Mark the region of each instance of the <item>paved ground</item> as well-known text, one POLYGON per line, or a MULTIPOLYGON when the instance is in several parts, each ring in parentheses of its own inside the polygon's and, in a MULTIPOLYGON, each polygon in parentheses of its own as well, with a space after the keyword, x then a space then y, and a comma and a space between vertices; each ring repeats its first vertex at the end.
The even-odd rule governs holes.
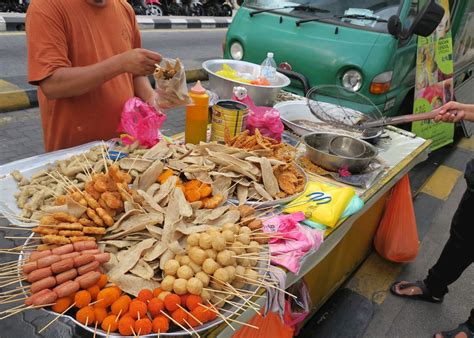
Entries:
MULTIPOLYGON (((175 58, 179 57, 184 61, 185 67, 189 69, 196 68, 200 68, 203 61, 210 59, 222 57, 222 52, 221 45, 227 29, 187 29, 185 30, 160 30, 142 31, 142 44, 144 48, 150 49, 159 52, 165 57, 175 58)), ((23 76, 27 74, 26 61, 27 57, 25 39, 25 33, 0 33, 0 77, 5 78, 23 76)))

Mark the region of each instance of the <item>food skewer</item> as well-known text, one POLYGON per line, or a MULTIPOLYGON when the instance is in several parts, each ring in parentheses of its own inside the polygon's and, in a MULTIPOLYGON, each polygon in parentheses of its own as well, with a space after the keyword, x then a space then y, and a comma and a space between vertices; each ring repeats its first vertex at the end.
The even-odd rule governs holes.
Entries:
MULTIPOLYGON (((68 311, 76 305, 75 301, 72 305, 71 305, 65 310, 60 314, 59 314, 51 321, 38 332, 40 334, 47 328, 62 316, 68 311)), ((88 317, 87 316, 86 325, 87 326, 88 317)))
MULTIPOLYGON (((246 326, 253 328, 258 330, 260 328, 256 326, 248 323, 247 323, 231 318, 227 317, 227 320, 246 326)), ((224 316, 217 311, 200 303, 197 304, 200 305, 213 312, 224 317, 226 316, 224 316)), ((222 310, 229 313, 236 315, 240 315, 239 314, 229 310, 224 309, 220 309, 222 310)))
POLYGON ((183 319, 183 320, 190 328, 193 333, 195 333, 198 338, 200 338, 200 336, 195 330, 189 323, 186 319, 183 319))
POLYGON ((192 332, 190 331, 182 325, 176 321, 170 316, 168 314, 167 315, 165 311, 161 310, 160 312, 165 316, 171 321, 178 326, 184 330, 190 335, 192 336, 192 332))

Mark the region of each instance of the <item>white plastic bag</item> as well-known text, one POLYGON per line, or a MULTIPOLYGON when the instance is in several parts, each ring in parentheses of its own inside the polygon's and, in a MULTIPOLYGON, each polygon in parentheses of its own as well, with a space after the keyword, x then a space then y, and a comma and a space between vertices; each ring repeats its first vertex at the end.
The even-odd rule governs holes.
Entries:
POLYGON ((170 59, 163 59, 162 66, 158 66, 154 74, 155 80, 155 89, 158 95, 157 100, 158 106, 163 109, 168 109, 192 103, 192 101, 188 95, 186 83, 186 77, 184 67, 179 59, 174 60, 170 59))

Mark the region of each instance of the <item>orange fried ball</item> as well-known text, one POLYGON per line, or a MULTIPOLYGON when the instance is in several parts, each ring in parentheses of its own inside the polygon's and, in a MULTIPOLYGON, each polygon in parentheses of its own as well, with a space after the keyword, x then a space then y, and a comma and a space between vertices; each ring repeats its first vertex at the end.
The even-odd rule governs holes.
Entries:
POLYGON ((106 309, 104 308, 99 307, 95 307, 94 309, 95 321, 93 322, 97 322, 99 326, 107 316, 108 314, 106 309))
POLYGON ((120 288, 119 287, 114 285, 114 286, 109 287, 109 288, 114 295, 115 298, 117 299, 121 296, 122 292, 120 288))
POLYGON ((147 305, 143 302, 137 299, 135 299, 130 303, 129 310, 130 315, 135 319, 140 318, 140 319, 145 317, 148 309, 147 310, 147 305))
POLYGON ((154 333, 164 333, 168 331, 169 329, 169 319, 167 318, 163 315, 158 315, 160 316, 155 317, 152 323, 152 328, 154 333))
POLYGON ((98 303, 96 303, 98 307, 102 307, 104 308, 108 307, 114 303, 118 298, 116 294, 116 291, 111 288, 104 288, 98 293, 97 297, 98 303))
POLYGON ((149 301, 148 306, 148 312, 153 316, 151 317, 155 317, 161 314, 161 311, 164 310, 164 303, 161 299, 157 298, 153 298, 149 301))
POLYGON ((135 320, 130 316, 124 315, 126 316, 121 317, 119 321, 118 326, 119 332, 121 335, 128 336, 133 334, 135 324, 135 320))
POLYGON ((135 322, 135 332, 137 335, 138 336, 143 335, 147 335, 151 333, 152 331, 152 323, 149 318, 145 317, 135 322))
POLYGON ((165 308, 170 312, 172 312, 178 309, 179 308, 178 305, 181 305, 181 299, 178 295, 174 294, 170 294, 165 297, 164 302, 165 308))
POLYGON ((213 311, 200 305, 196 306, 190 313, 200 321, 204 323, 209 321, 211 320, 210 313, 213 311))
POLYGON ((71 306, 72 302, 71 297, 64 297, 57 299, 55 304, 52 306, 52 310, 57 313, 62 313, 71 306))
POLYGON ((85 307, 89 305, 91 301, 92 297, 90 293, 86 290, 82 290, 77 292, 76 291, 74 298, 74 302, 76 303, 76 307, 80 309, 85 307))
POLYGON ((154 297, 158 297, 158 295, 162 292, 164 291, 160 288, 155 288, 153 291, 153 295, 154 297))
POLYGON ((87 290, 91 295, 93 301, 95 301, 97 298, 97 296, 100 291, 100 287, 98 285, 94 285, 94 286, 88 288, 87 290))
POLYGON ((153 298, 153 292, 149 289, 142 289, 138 294, 137 298, 146 304, 153 298))
POLYGON ((102 325, 101 326, 102 330, 106 331, 107 332, 113 332, 117 331, 119 323, 118 325, 117 315, 109 315, 102 321, 102 325))
POLYGON ((95 321, 95 317, 94 308, 90 306, 86 306, 79 310, 76 314, 76 320, 85 325, 90 325, 95 321))
POLYGON ((188 321, 188 314, 182 309, 179 308, 173 312, 172 313, 171 317, 178 323, 182 325, 186 325, 186 321, 188 321))
POLYGON ((187 297, 186 303, 185 303, 187 308, 191 311, 195 308, 199 306, 200 302, 202 305, 203 300, 202 299, 199 295, 192 295, 192 294, 187 297))
POLYGON ((104 288, 108 281, 108 276, 105 274, 101 274, 101 275, 97 283, 97 285, 98 285, 100 289, 104 288))
POLYGON ((124 315, 128 311, 130 303, 131 303, 131 298, 127 295, 123 295, 112 304, 111 308, 111 312, 116 315, 118 316, 120 315, 124 315))

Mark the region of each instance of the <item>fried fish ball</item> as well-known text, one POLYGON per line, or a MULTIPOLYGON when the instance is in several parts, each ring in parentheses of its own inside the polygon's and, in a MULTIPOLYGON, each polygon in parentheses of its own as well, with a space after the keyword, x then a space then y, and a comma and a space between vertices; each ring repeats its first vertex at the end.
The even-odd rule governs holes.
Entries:
POLYGON ((83 194, 85 199, 87 203, 90 208, 95 209, 99 207, 101 207, 100 206, 96 199, 93 198, 88 192, 84 192, 83 194))
POLYGON ((112 217, 102 208, 97 208, 96 211, 99 216, 107 226, 111 226, 115 223, 112 217))
POLYGON ((51 235, 46 235, 41 238, 41 239, 43 243, 48 244, 52 244, 63 245, 71 243, 70 239, 67 238, 63 236, 51 235))
POLYGON ((64 222, 73 223, 77 222, 79 220, 74 216, 70 215, 64 212, 56 212, 58 213, 54 213, 51 215, 55 218, 54 219, 60 222, 64 222))
POLYGON ((95 226, 95 223, 91 220, 87 218, 83 217, 81 218, 80 218, 78 222, 82 225, 85 226, 95 226))
MULTIPOLYGON (((212 294, 207 290, 203 290, 205 289, 202 290, 200 295, 202 299, 204 302, 208 301, 212 298, 212 294)), ((204 287, 206 287, 205 285, 204 287)))
POLYGON ((230 250, 224 250, 220 252, 219 252, 217 256, 217 263, 218 263, 222 266, 227 266, 235 264, 236 260, 235 260, 233 252, 230 250))
POLYGON ((244 276, 245 274, 245 272, 246 268, 240 265, 237 265, 236 268, 236 270, 235 274, 237 275, 244 276))
POLYGON ((186 265, 182 266, 177 270, 177 276, 180 278, 186 279, 187 280, 193 276, 194 274, 193 270, 188 266, 186 265))
POLYGON ((96 239, 95 237, 87 236, 74 236, 76 237, 71 237, 69 238, 71 243, 73 243, 85 241, 96 241, 96 239))
POLYGON ((182 278, 179 278, 175 280, 173 284, 173 291, 178 295, 183 295, 187 293, 187 280, 182 278))
POLYGON ((78 223, 59 223, 56 227, 57 229, 62 230, 78 231, 82 231, 83 227, 82 224, 78 223))
POLYGON ((189 258, 195 263, 199 265, 203 264, 204 260, 208 257, 207 256, 204 250, 198 247, 191 247, 189 250, 189 258))
POLYGON ((173 286, 174 282, 176 279, 175 277, 168 275, 162 281, 160 287, 163 291, 167 291, 169 292, 173 290, 173 286))
POLYGON ((96 225, 100 226, 104 226, 104 223, 102 219, 96 212, 96 211, 90 208, 88 208, 86 212, 88 216, 96 225))
POLYGON ((263 226, 263 224, 261 220, 259 219, 255 219, 248 224, 248 228, 252 231, 254 231, 262 228, 263 226))
POLYGON ((258 272, 250 268, 248 268, 245 270, 245 274, 244 274, 246 278, 252 281, 258 281, 262 278, 261 277, 258 272))
POLYGON ((239 232, 239 234, 246 234, 250 235, 252 232, 252 231, 249 227, 245 226, 241 226, 243 227, 240 227, 239 232))
POLYGON ((201 271, 201 272, 196 273, 195 277, 199 279, 203 284, 204 287, 207 287, 209 285, 210 279, 209 275, 204 272, 201 271))
POLYGON ((217 262, 210 258, 208 258, 203 262, 202 269, 205 273, 212 275, 220 266, 217 263, 217 262))
POLYGON ((190 257, 187 255, 183 255, 185 256, 182 256, 180 260, 179 261, 179 262, 181 266, 185 265, 189 265, 189 264, 191 261, 190 257))
POLYGON ((212 246, 212 239, 210 235, 206 233, 202 233, 200 236, 199 241, 199 247, 202 249, 210 249, 212 246))
POLYGON ((216 233, 216 234, 211 235, 212 242, 211 244, 213 249, 217 251, 221 251, 225 249, 226 245, 226 241, 225 237, 221 234, 220 233, 216 233))
POLYGON ((44 227, 40 226, 38 227, 32 228, 32 232, 44 235, 56 235, 58 234, 58 230, 54 228, 44 227))
POLYGON ((83 227, 82 231, 83 231, 84 234, 89 235, 102 235, 106 234, 106 229, 101 227, 83 227))
POLYGON ((235 241, 232 246, 232 252, 233 250, 236 254, 237 255, 241 255, 245 253, 245 247, 242 242, 238 241, 235 241))
POLYGON ((237 226, 233 223, 227 223, 223 225, 222 228, 223 231, 228 230, 232 231, 234 234, 238 234, 238 230, 237 226))
POLYGON ((211 259, 216 260, 217 256, 217 254, 216 250, 212 249, 209 249, 205 250, 205 251, 208 258, 213 258, 211 259))
POLYGON ((261 245, 256 241, 251 241, 248 248, 246 248, 246 251, 249 253, 258 253, 260 251, 261 247, 261 245))
POLYGON ((186 286, 187 292, 191 293, 189 294, 200 295, 203 289, 203 283, 198 278, 192 277, 187 281, 186 286))
POLYGON ((200 271, 202 271, 202 269, 201 265, 197 264, 192 261, 188 264, 194 272, 195 273, 196 273, 200 271))
POLYGON ((76 236, 83 236, 84 234, 83 232, 79 231, 66 230, 62 230, 60 231, 59 231, 58 235, 63 236, 69 237, 76 236))
POLYGON ((199 246, 199 244, 200 234, 196 233, 189 235, 187 239, 187 245, 190 246, 199 246))
POLYGON ((251 260, 246 258, 237 258, 237 263, 242 266, 245 267, 249 267, 251 266, 250 263, 251 260))
POLYGON ((228 282, 229 282, 229 276, 227 270, 224 268, 220 268, 216 270, 213 275, 215 279, 219 282, 224 284, 228 282))
POLYGON ((246 233, 242 233, 237 236, 237 240, 243 244, 247 246, 249 244, 251 240, 249 234, 246 233))
POLYGON ((240 205, 238 208, 240 212, 241 219, 246 217, 251 216, 256 213, 254 212, 256 211, 253 207, 246 205, 240 205))
POLYGON ((123 202, 120 197, 120 194, 118 194, 113 192, 107 191, 103 193, 102 194, 101 196, 109 208, 114 209, 119 209, 123 207, 123 202))
POLYGON ((234 266, 226 266, 225 268, 227 272, 229 277, 229 281, 230 283, 235 279, 236 269, 234 266))
POLYGON ((235 240, 235 235, 233 231, 227 229, 222 232, 222 235, 226 241, 226 243, 233 243, 235 240))
POLYGON ((173 259, 171 259, 166 262, 164 266, 164 271, 166 275, 168 275, 175 276, 178 269, 179 269, 180 265, 178 261, 173 259))

